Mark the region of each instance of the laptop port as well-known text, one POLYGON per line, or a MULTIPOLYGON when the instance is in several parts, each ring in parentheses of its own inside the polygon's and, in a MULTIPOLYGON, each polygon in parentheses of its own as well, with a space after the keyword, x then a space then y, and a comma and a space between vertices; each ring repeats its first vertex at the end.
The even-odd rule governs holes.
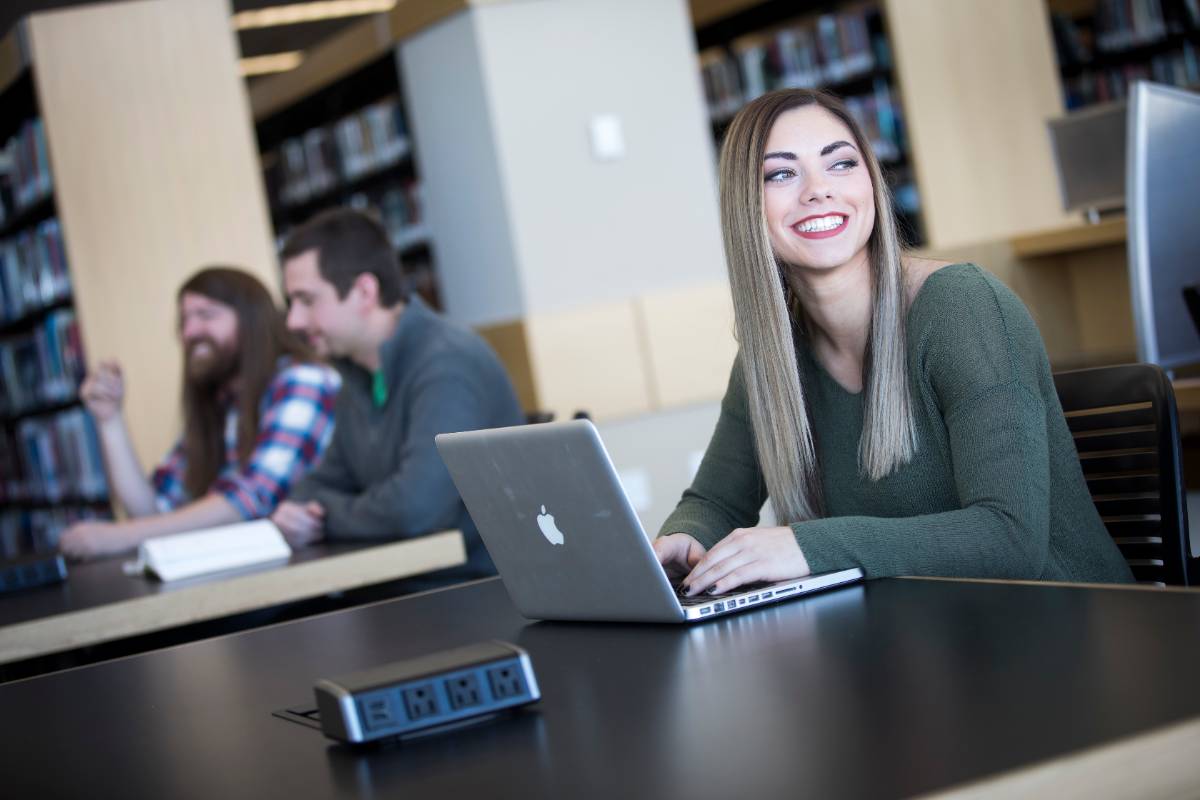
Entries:
POLYGON ((723 611, 725 608, 725 602, 718 602, 712 607, 714 611, 723 611))
POLYGON ((776 596, 780 595, 794 591, 796 587, 786 587, 775 591, 776 596))
POLYGON ((712 609, 707 607, 700 609, 700 615, 706 615, 710 613, 712 609))
POLYGON ((770 592, 763 592, 762 595, 762 599, 768 599, 772 597, 774 593, 770 592))
POLYGON ((756 594, 751 596, 748 599, 749 602, 754 602, 758 600, 760 596, 756 594))

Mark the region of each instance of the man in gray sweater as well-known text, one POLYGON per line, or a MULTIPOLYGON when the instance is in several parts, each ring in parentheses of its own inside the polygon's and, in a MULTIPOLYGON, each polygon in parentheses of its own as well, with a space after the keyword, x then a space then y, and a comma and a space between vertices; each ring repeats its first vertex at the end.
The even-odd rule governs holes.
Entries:
POLYGON ((456 527, 465 534, 467 564, 440 572, 418 583, 423 588, 494 574, 494 567, 433 443, 437 433, 517 425, 525 421, 508 376, 494 352, 478 335, 435 314, 417 295, 409 294, 387 232, 372 218, 355 210, 337 209, 319 214, 290 235, 281 253, 290 329, 305 334, 318 353, 333 360, 344 378, 335 406, 335 431, 323 461, 294 489, 271 517, 292 545, 301 546, 323 539, 402 539, 456 527))

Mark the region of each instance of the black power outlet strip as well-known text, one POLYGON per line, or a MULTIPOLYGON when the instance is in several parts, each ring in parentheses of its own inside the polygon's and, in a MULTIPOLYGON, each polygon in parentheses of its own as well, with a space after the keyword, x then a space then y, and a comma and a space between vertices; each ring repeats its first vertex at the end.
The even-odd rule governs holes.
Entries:
POLYGON ((328 736, 345 742, 360 743, 414 732, 535 702, 541 696, 528 654, 515 645, 494 641, 449 650, 317 682, 314 687, 322 730, 328 736))

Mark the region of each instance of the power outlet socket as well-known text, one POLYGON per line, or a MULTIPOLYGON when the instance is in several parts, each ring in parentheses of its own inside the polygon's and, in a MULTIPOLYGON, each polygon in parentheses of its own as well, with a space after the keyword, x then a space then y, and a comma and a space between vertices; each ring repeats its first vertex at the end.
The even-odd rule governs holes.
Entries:
POLYGON ((504 642, 488 642, 421 657, 335 678, 318 681, 314 688, 322 729, 328 736, 346 742, 357 743, 404 734, 536 702, 540 694, 528 654, 520 648, 504 642))
POLYGON ((474 672, 464 673, 446 681, 445 686, 451 708, 458 710, 473 707, 480 704, 482 700, 479 676, 474 672))
POLYGON ((523 672, 518 665, 507 664, 487 669, 488 683, 493 696, 498 699, 505 699, 522 695, 527 689, 524 679, 523 672))

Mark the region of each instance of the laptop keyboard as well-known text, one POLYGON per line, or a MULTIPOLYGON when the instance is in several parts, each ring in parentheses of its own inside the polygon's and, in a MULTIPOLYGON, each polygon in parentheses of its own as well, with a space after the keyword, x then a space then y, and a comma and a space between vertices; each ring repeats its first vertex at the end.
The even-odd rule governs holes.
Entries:
POLYGON ((703 605, 715 601, 719 601, 732 596, 737 596, 752 592, 773 585, 769 582, 761 582, 752 584, 746 584, 730 592, 719 594, 709 594, 703 593, 691 597, 685 596, 682 583, 673 586, 681 606, 692 606, 703 605))

